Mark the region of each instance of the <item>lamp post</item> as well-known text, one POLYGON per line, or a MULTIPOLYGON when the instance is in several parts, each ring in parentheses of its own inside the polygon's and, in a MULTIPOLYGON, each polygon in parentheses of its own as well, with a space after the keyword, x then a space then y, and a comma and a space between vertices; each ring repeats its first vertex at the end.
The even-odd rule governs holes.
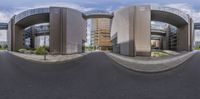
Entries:
POLYGON ((46 55, 47 54, 46 49, 46 33, 45 31, 44 40, 44 52, 45 50, 44 56, 44 60, 47 60, 46 55))
POLYGON ((47 32, 44 30, 43 29, 43 26, 39 27, 42 29, 40 30, 43 30, 44 35, 44 60, 47 60, 47 56, 46 45, 46 38, 47 32))

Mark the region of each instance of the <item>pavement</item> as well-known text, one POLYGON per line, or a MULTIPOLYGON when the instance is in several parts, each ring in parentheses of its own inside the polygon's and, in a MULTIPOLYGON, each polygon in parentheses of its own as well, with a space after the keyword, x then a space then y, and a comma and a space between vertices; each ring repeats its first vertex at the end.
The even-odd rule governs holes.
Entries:
POLYGON ((21 58, 31 61, 45 63, 49 64, 47 63, 55 63, 66 62, 74 60, 82 57, 90 53, 90 52, 81 53, 77 54, 65 55, 46 55, 46 59, 44 59, 44 55, 27 54, 20 53, 18 52, 14 52, 8 51, 9 53, 18 57, 21 58))
POLYGON ((109 52, 105 52, 107 56, 108 56, 119 64, 125 67, 126 68, 136 71, 141 72, 151 73, 167 71, 177 67, 178 66, 183 63, 194 55, 197 51, 192 51, 194 52, 184 52, 176 55, 172 55, 170 56, 157 58, 151 57, 130 57, 117 54, 109 52))
POLYGON ((172 69, 172 70, 159 73, 142 73, 133 71, 125 68, 117 63, 101 52, 97 52, 89 54, 75 61, 65 63, 55 64, 47 64, 37 63, 25 60, 12 55, 7 52, 0 52, 0 99, 200 99, 200 60, 200 52, 197 53, 185 62, 176 68, 172 69))

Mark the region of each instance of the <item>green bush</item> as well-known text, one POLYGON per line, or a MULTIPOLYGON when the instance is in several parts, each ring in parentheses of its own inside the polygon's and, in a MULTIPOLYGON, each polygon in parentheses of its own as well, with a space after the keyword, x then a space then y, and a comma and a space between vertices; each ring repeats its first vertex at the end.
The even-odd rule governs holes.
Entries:
POLYGON ((40 55, 44 55, 48 53, 47 48, 48 47, 40 47, 36 49, 35 54, 40 55))
POLYGON ((19 49, 18 52, 23 53, 24 53, 28 50, 26 49, 19 49))
POLYGON ((194 48, 194 50, 200 50, 200 48, 194 48))

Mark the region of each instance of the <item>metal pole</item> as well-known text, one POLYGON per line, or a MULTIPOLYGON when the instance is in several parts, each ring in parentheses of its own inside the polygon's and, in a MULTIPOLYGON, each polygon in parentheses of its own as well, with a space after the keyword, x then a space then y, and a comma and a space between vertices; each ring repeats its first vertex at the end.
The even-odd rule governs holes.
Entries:
MULTIPOLYGON (((47 60, 47 57, 46 52, 47 54, 46 49, 46 35, 47 33, 44 29, 44 52, 45 50, 44 55, 44 60, 47 60)), ((44 26, 40 27, 43 28, 43 27, 44 26)))
POLYGON ((45 32, 44 39, 44 47, 45 51, 44 56, 44 60, 48 60, 46 58, 46 34, 45 32))

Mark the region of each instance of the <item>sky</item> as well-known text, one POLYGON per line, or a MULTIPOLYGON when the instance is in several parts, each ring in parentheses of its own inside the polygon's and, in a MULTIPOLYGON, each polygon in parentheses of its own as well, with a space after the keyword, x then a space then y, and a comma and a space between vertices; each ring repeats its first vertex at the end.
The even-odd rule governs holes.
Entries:
MULTIPOLYGON (((28 9, 30 9, 42 7, 56 6, 63 7, 68 7, 72 8, 85 12, 85 11, 98 10, 115 11, 120 8, 131 5, 140 5, 145 4, 158 5, 172 7, 183 11, 193 17, 194 22, 200 22, 200 0, 0 0, 0 22, 8 22, 11 17, 15 14, 17 14, 28 9)), ((6 35, 5 31, 0 31, 0 41, 2 40, 6 40, 6 35)), ((200 31, 196 31, 195 35, 195 39, 196 41, 200 41, 200 31)))

